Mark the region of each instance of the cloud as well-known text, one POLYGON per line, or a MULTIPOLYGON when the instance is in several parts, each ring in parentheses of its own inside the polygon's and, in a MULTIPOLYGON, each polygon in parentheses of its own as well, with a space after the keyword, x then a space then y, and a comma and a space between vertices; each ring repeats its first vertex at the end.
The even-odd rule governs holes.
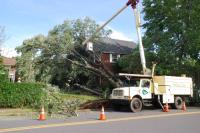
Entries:
POLYGON ((10 57, 9 58, 18 56, 18 55, 15 49, 13 48, 1 48, 0 51, 1 55, 6 57, 10 57))
POLYGON ((109 36, 113 39, 116 39, 129 41, 133 41, 134 40, 130 38, 123 33, 112 28, 108 28, 112 30, 112 34, 109 36))

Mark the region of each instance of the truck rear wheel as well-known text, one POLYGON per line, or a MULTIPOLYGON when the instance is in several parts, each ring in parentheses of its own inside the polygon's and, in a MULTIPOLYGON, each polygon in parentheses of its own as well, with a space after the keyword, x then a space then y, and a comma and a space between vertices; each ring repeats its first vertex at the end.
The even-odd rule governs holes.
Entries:
POLYGON ((175 109, 181 109, 182 107, 183 101, 182 97, 178 96, 175 96, 175 98, 173 106, 175 109))
POLYGON ((130 104, 130 109, 131 107, 132 112, 137 113, 135 112, 140 112, 142 109, 142 101, 138 98, 133 98, 130 104))

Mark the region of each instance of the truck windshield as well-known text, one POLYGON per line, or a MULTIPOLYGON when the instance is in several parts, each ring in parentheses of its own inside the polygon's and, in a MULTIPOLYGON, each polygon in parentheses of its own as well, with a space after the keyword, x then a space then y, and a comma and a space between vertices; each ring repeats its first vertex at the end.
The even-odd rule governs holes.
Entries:
POLYGON ((139 87, 140 80, 136 79, 132 79, 128 80, 129 79, 124 79, 122 80, 123 82, 123 87, 139 87))

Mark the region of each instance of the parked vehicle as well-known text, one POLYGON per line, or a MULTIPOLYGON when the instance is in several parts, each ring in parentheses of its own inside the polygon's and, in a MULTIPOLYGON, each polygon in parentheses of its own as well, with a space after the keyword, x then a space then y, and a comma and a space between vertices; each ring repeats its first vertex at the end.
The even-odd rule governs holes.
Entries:
POLYGON ((113 89, 112 93, 110 98, 114 106, 118 106, 122 104, 129 104, 132 111, 134 112, 138 112, 142 110, 143 105, 146 106, 156 105, 159 104, 162 108, 162 104, 166 103, 171 104, 173 108, 180 109, 182 108, 183 101, 184 101, 186 97, 192 97, 193 95, 192 78, 186 77, 164 76, 151 76, 147 75, 127 74, 120 74, 120 76, 126 77, 126 80, 124 80, 124 86, 122 87, 113 89))

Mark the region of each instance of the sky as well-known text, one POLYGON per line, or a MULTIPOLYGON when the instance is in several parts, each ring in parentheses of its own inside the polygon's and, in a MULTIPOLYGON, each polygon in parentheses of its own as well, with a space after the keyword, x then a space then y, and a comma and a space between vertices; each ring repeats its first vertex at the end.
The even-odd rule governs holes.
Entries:
MULTIPOLYGON (((103 1, 95 0, 0 0, 0 25, 5 27, 5 31, 6 39, 2 47, 4 50, 4 54, 11 56, 16 55, 13 48, 22 44, 23 40, 31 38, 39 34, 47 35, 49 30, 53 29, 53 27, 64 22, 64 20, 72 20, 80 18, 89 17, 94 20, 99 24, 101 24, 111 17, 114 13, 125 5, 128 0, 101 0, 103 1)), ((132 8, 130 7, 123 12, 113 21, 106 27, 113 30, 113 34, 110 36, 113 38, 125 40, 131 40, 137 42, 137 37, 135 25, 135 20, 132 8)), ((141 1, 140 4, 141 7, 141 1)))

